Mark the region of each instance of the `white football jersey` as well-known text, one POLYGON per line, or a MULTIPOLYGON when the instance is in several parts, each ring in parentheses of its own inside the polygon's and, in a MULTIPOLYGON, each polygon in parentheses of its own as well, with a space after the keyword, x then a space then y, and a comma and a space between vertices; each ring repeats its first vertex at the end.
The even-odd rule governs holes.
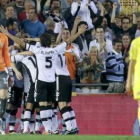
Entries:
POLYGON ((63 54, 58 54, 57 57, 55 65, 55 71, 57 75, 62 75, 69 76, 70 75, 68 69, 67 70, 67 65, 66 60, 65 53, 61 53, 63 54))
POLYGON ((24 81, 26 81, 27 73, 30 79, 31 84, 32 83, 36 83, 35 82, 37 71, 37 67, 35 58, 33 56, 29 56, 17 55, 19 54, 16 55, 11 57, 11 61, 14 63, 16 63, 21 62, 23 66, 23 69, 24 67, 22 74, 23 72, 24 81))
POLYGON ((61 43, 63 44, 58 45, 54 48, 45 47, 47 48, 45 48, 41 46, 40 42, 37 42, 36 45, 31 45, 27 43, 26 46, 26 50, 28 50, 34 53, 36 57, 37 63, 38 72, 37 73, 37 79, 41 81, 48 82, 54 82, 55 80, 55 62, 58 54, 60 53, 60 54, 64 52, 67 46, 67 43, 65 42, 61 43))

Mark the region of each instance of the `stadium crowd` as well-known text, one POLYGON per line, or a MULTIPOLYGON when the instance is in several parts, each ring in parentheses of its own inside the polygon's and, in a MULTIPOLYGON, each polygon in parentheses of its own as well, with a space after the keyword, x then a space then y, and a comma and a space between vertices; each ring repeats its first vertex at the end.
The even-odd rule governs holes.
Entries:
MULTIPOLYGON (((92 84, 96 84, 96 86, 85 87, 73 86, 72 92, 78 91, 77 92, 88 94, 93 93, 124 93, 125 89, 125 85, 127 78, 128 67, 129 61, 129 53, 131 41, 136 38, 140 36, 140 13, 136 11, 136 7, 133 6, 132 11, 132 19, 125 15, 122 17, 120 17, 121 6, 118 0, 49 0, 17 0, 13 1, 5 0, 0 0, 0 31, 4 34, 8 36, 9 48, 10 55, 13 56, 17 51, 21 51, 20 44, 22 47, 22 44, 16 42, 11 36, 17 37, 23 43, 28 43, 35 46, 42 34, 46 33, 50 35, 51 39, 51 45, 55 46, 59 44, 68 40, 70 36, 73 36, 79 33, 79 28, 85 26, 88 28, 78 36, 74 41, 69 43, 65 52, 67 66, 70 76, 72 83, 92 84), (109 85, 106 87, 99 86, 101 83, 109 85), (10 35, 7 35, 7 30, 10 35)), ((14 70, 14 86, 16 90, 23 92, 23 87, 25 86, 23 80, 22 72, 19 70, 14 70)), ((10 120, 10 129, 9 131, 13 132, 14 126, 15 124, 10 120)), ((13 118, 16 112, 13 112, 10 119, 14 119, 13 118)), ((10 105, 7 108, 7 115, 10 109, 10 105)), ((36 119, 39 120, 39 114, 36 119)), ((20 64, 16 66, 20 68, 20 64)), ((2 118, 4 119, 6 115, 2 118)), ((49 60, 46 62, 50 62, 49 60)), ((40 123, 39 121, 36 122, 40 123)))

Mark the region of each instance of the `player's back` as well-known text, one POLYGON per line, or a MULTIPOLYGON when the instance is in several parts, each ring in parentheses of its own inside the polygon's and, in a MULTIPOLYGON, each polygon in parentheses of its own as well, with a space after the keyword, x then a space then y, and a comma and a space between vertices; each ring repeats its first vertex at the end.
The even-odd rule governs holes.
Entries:
POLYGON ((55 62, 57 54, 62 53, 64 52, 67 45, 67 43, 65 42, 61 43, 63 44, 58 45, 54 48, 46 47, 42 47, 40 42, 37 42, 36 45, 32 45, 26 44, 26 50, 28 50, 34 53, 36 58, 37 64, 37 79, 41 81, 48 82, 54 82, 55 80, 55 62))
POLYGON ((58 54, 57 57, 55 65, 55 71, 57 75, 62 75, 69 76, 70 75, 68 70, 66 61, 65 52, 64 53, 58 54))

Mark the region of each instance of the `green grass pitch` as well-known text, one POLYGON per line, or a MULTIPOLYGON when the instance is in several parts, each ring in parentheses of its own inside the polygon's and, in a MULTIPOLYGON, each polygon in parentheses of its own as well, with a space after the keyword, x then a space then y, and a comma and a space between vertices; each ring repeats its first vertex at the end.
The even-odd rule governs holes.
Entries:
POLYGON ((54 136, 48 135, 3 135, 5 136, 0 136, 0 140, 140 140, 140 136, 99 136, 83 135, 79 135, 65 136, 61 135, 57 136, 52 135, 54 136))

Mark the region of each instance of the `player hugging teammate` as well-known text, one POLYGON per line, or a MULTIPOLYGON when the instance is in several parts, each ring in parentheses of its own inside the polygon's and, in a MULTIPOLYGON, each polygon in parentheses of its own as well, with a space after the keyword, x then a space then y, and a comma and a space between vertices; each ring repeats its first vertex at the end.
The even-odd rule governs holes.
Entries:
MULTIPOLYGON (((46 135, 53 134, 59 134, 58 128, 57 113, 57 107, 59 108, 64 124, 66 128, 64 132, 65 135, 70 134, 74 134, 78 133, 77 122, 76 124, 75 114, 71 106, 70 107, 72 89, 72 85, 69 72, 67 66, 65 55, 65 51, 70 44, 80 35, 86 31, 87 27, 86 25, 81 25, 78 30, 78 31, 75 35, 68 37, 65 41, 58 45, 53 46, 52 40, 50 35, 45 33, 41 35, 39 39, 33 39, 38 42, 33 44, 28 42, 28 43, 10 34, 2 27, 0 27, 1 32, 10 38, 19 45, 17 48, 21 50, 19 51, 26 50, 25 52, 21 52, 11 56, 12 66, 17 79, 24 80, 24 93, 27 93, 26 102, 24 110, 24 117, 21 119, 24 120, 23 131, 24 134, 32 133, 39 133, 40 126, 41 122, 45 130, 42 134, 46 135), (34 131, 34 112, 36 109, 36 125, 34 131), (21 70, 16 65, 21 62, 21 70)), ((7 112, 4 111, 6 116, 6 113, 14 116, 16 115, 17 109, 21 105, 21 101, 18 106, 17 104, 16 109, 13 103, 21 99, 21 96, 17 96, 12 95, 19 91, 15 91, 14 88, 9 97, 13 102, 10 102, 14 107, 9 110, 7 108, 7 112), (14 109, 15 111, 11 114, 8 112, 13 112, 14 109), (19 99, 15 98, 18 97, 19 99)), ((14 132, 15 118, 13 124, 12 131, 9 132, 12 134, 16 132, 14 132)), ((4 134, 3 128, 1 123, 1 133, 4 134)), ((23 93, 20 91, 20 95, 23 93)), ((2 99, 0 98, 0 99, 2 103, 2 99)), ((5 119, 3 115, 1 116, 5 119)), ((3 86, 1 89, 5 87, 3 86)), ((8 43, 7 46, 8 49, 8 43)), ((10 63, 10 58, 9 61, 10 63)), ((11 77, 12 73, 10 76, 11 77)))

